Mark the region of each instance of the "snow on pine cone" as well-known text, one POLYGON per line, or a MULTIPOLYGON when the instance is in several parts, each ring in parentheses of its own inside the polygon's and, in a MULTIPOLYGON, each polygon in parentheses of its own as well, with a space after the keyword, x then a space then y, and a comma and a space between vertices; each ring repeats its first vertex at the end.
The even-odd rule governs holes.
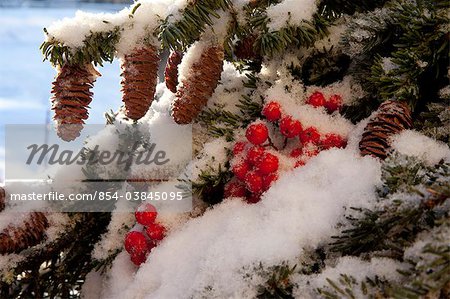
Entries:
POLYGON ((183 55, 183 53, 178 51, 173 51, 169 57, 165 68, 165 82, 166 86, 171 92, 176 93, 177 89, 178 81, 178 66, 181 62, 183 55))
POLYGON ((208 100, 212 95, 219 82, 223 68, 224 51, 222 47, 217 45, 206 47, 202 53, 199 60, 195 62, 189 72, 189 77, 184 80, 178 88, 175 100, 172 105, 172 116, 176 123, 181 124, 186 124, 190 123, 195 119, 206 104, 208 100))
POLYGON ((55 113, 54 118, 56 125, 57 135, 65 141, 72 141, 78 137, 83 127, 84 122, 88 117, 88 110, 93 94, 90 90, 93 86, 93 84, 100 73, 96 71, 92 64, 89 63, 84 65, 72 65, 66 64, 60 68, 53 84, 52 93, 52 109, 55 113))
POLYGON ((17 253, 27 248, 38 244, 43 239, 45 231, 48 226, 48 222, 47 218, 44 213, 40 212, 32 212, 27 215, 28 216, 21 225, 10 225, 0 232, 0 254, 17 253))
POLYGON ((137 120, 143 117, 147 112, 153 100, 156 89, 159 58, 158 52, 155 47, 150 45, 140 48, 134 49, 131 53, 126 55, 122 60, 122 74, 121 72, 122 80, 121 82, 122 86, 123 100, 125 107, 125 116, 131 119, 137 120))
POLYGON ((390 149, 390 139, 393 135, 397 134, 406 129, 411 128, 413 124, 410 110, 408 106, 405 102, 389 100, 382 103, 373 118, 369 122, 365 128, 359 146, 362 155, 371 155, 385 160, 390 149))

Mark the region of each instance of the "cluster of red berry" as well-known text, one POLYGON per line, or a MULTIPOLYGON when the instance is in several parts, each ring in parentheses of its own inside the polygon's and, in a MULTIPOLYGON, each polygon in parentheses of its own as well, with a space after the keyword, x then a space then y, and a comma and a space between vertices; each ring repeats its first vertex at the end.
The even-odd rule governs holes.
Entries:
POLYGON ((326 110, 330 113, 331 113, 338 110, 342 107, 342 98, 341 96, 336 94, 332 95, 327 100, 321 91, 317 91, 310 95, 306 102, 308 104, 312 106, 317 108, 320 107, 325 107, 326 110))
POLYGON ((130 258, 133 263, 138 266, 144 262, 150 252, 157 244, 161 240, 165 237, 166 228, 155 221, 158 214, 155 207, 148 203, 142 203, 135 212, 136 221, 144 227, 143 231, 134 230, 127 233, 125 240, 125 249, 130 254, 130 258))
POLYGON ((234 156, 232 170, 236 178, 226 184, 224 193, 225 197, 245 197, 249 203, 253 203, 258 202, 262 193, 269 188, 273 181, 278 178, 279 158, 273 153, 267 149, 268 144, 262 145, 269 139, 269 134, 267 126, 264 123, 261 122, 252 124, 247 128, 246 135, 248 142, 242 141, 236 143, 233 149, 234 156))
MULTIPOLYGON (((232 170, 235 177, 225 185, 224 197, 244 197, 250 203, 255 203, 259 201, 261 194, 269 188, 273 182, 277 180, 280 161, 280 157, 287 154, 274 146, 269 136, 269 130, 266 123, 258 121, 248 125, 246 132, 246 137, 247 141, 240 141, 236 142, 233 149, 232 170)), ((315 127, 304 128, 299 120, 294 119, 292 116, 282 112, 279 102, 271 101, 263 107, 262 113, 268 122, 278 123, 279 131, 286 140, 298 137, 299 141, 298 145, 289 154, 290 157, 295 159, 294 167, 303 166, 306 161, 305 157, 311 157, 318 154, 321 150, 325 150, 334 147, 342 148, 346 146, 346 140, 337 134, 330 133, 322 136, 315 127)), ((309 97, 307 103, 315 107, 324 106, 330 113, 340 108, 343 99, 338 95, 333 95, 327 102, 322 93, 316 92, 309 97)))

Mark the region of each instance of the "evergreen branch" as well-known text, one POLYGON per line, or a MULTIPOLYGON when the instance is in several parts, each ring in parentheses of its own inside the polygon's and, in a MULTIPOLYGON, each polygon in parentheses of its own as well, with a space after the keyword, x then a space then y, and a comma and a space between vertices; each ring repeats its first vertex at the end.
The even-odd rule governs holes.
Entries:
MULTIPOLYGON (((92 62, 96 65, 103 65, 104 62, 112 62, 114 58, 115 46, 119 40, 120 36, 120 28, 116 27, 114 30, 106 32, 93 32, 85 39, 83 47, 79 48, 73 49, 52 37, 42 43, 40 48, 44 56, 44 60, 49 60, 53 66, 62 66, 66 63, 70 64, 81 65, 92 62)), ((44 27, 44 32, 48 35, 47 31, 44 27)))
POLYGON ((444 298, 448 296, 450 284, 450 246, 448 242, 448 237, 450 225, 450 218, 446 218, 440 226, 433 230, 429 235, 427 243, 423 246, 419 253, 414 255, 408 261, 411 265, 409 269, 405 271, 399 271, 403 276, 404 283, 400 284, 394 284, 389 288, 388 293, 392 298, 410 298, 414 299, 425 298, 444 298))
MULTIPOLYGON (((294 298, 292 294, 293 288, 294 286, 290 279, 291 279, 291 275, 295 272, 296 266, 297 265, 291 266, 284 262, 279 265, 274 266, 265 271, 269 273, 269 277, 265 283, 259 287, 258 294, 256 298, 261 299, 276 298, 283 299, 294 298)), ((262 265, 260 265, 259 271, 264 271, 262 265)))
MULTIPOLYGON (((382 250, 389 250, 401 257, 403 248, 411 242, 419 232, 433 227, 438 219, 444 217, 448 212, 443 204, 450 198, 450 169, 448 164, 442 164, 442 166, 432 170, 422 177, 427 177, 426 182, 409 190, 421 200, 416 204, 399 200, 394 200, 391 204, 375 210, 363 209, 352 209, 361 213, 362 217, 359 218, 347 217, 351 224, 351 228, 342 231, 340 236, 332 237, 337 240, 331 244, 331 250, 333 251, 351 255, 360 255, 361 253, 382 250)), ((393 186, 398 186, 397 182, 394 181, 393 186)), ((403 172, 398 172, 397 175, 401 176, 403 172)), ((396 187, 390 190, 393 191, 398 189, 396 187)), ((405 184, 410 183, 406 179, 405 184)), ((410 173, 415 173, 415 169, 410 173)))
POLYGON ((213 18, 220 18, 216 11, 221 10, 229 10, 232 5, 231 0, 205 0, 203 1, 193 1, 189 3, 187 7, 183 10, 181 18, 175 22, 170 21, 171 15, 161 22, 155 33, 160 41, 162 48, 168 48, 173 50, 182 51, 186 49, 190 45, 199 38, 200 34, 204 31, 206 26, 211 26, 213 23, 213 18))
POLYGON ((338 278, 337 281, 327 278, 326 279, 328 284, 326 287, 318 288, 317 291, 323 298, 330 299, 341 299, 339 298, 353 299, 360 298, 360 293, 366 298, 378 298, 386 296, 386 289, 390 286, 388 281, 377 276, 373 278, 366 277, 364 280, 358 280, 354 277, 350 275, 344 274, 340 274, 339 280, 338 278))
POLYGON ((232 174, 227 165, 223 166, 219 163, 217 170, 209 166, 208 169, 203 169, 200 174, 196 180, 191 182, 192 192, 204 201, 210 204, 215 204, 223 200, 224 194, 224 185, 232 178, 232 174))

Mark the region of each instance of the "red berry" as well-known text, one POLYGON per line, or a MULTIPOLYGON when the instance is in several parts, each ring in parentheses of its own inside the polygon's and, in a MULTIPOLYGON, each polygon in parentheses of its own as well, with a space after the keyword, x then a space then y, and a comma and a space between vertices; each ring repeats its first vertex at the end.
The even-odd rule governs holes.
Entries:
POLYGON ((270 153, 267 152, 263 154, 261 158, 258 162, 256 166, 257 171, 261 174, 263 175, 267 175, 274 172, 278 170, 279 165, 279 161, 278 157, 270 153))
POLYGON ((298 167, 306 165, 304 164, 306 163, 302 160, 297 160, 294 166, 294 168, 298 168, 298 167))
POLYGON ((254 123, 249 126, 246 131, 246 137, 252 144, 257 145, 264 143, 267 140, 268 136, 268 129, 266 125, 262 123, 254 123))
POLYGON ((265 191, 269 189, 273 182, 277 180, 278 178, 278 174, 276 173, 272 173, 264 177, 263 180, 263 190, 265 191))
POLYGON ((232 171, 238 179, 243 180, 244 180, 247 173, 248 173, 250 166, 244 161, 241 162, 236 164, 232 167, 232 171))
POLYGON ((262 111, 262 115, 264 115, 268 121, 269 121, 273 122, 278 120, 281 116, 281 108, 279 103, 272 101, 265 105, 262 111))
POLYGON ((243 152, 244 151, 247 144, 248 143, 244 142, 240 141, 242 142, 236 142, 233 148, 233 154, 236 155, 237 155, 243 152))
POLYGON ((323 140, 321 141, 321 145, 323 149, 329 149, 333 147, 342 148, 346 146, 347 145, 347 141, 340 136, 339 135, 330 133, 331 134, 327 134, 323 140))
POLYGON ((161 240, 164 238, 166 230, 165 227, 157 223, 154 223, 146 227, 146 232, 149 237, 153 240, 161 240))
POLYGON ((134 265, 139 266, 146 261, 146 259, 148 255, 149 251, 147 251, 140 253, 136 253, 130 254, 130 258, 134 265))
POLYGON ((148 225, 154 222, 157 216, 156 208, 152 205, 148 203, 142 203, 137 209, 135 213, 135 215, 137 222, 143 225, 148 225))
POLYGON ((320 135, 317 130, 317 129, 313 127, 310 127, 303 131, 299 134, 299 138, 303 145, 304 144, 310 143, 314 144, 318 144, 320 141, 320 135))
POLYGON ((261 195, 259 194, 253 194, 249 195, 246 199, 247 203, 252 204, 254 204, 260 201, 261 199, 261 195))
POLYGON ((289 138, 292 138, 298 135, 302 131, 302 127, 300 122, 298 120, 294 120, 291 116, 287 116, 282 118, 279 124, 281 133, 285 136, 289 138))
POLYGON ((324 105, 328 112, 331 113, 337 110, 339 110, 342 105, 342 98, 340 95, 334 94, 336 95, 333 95, 326 101, 324 105))
POLYGON ((317 91, 310 95, 310 96, 306 102, 308 104, 313 106, 314 107, 323 107, 326 101, 324 96, 322 92, 317 91))
POLYGON ((237 181, 234 180, 227 183, 224 188, 224 198, 233 197, 245 197, 247 191, 244 185, 241 183, 237 181))
POLYGON ((302 155, 303 153, 303 148, 296 148, 292 150, 290 154, 290 157, 296 158, 302 155))
POLYGON ((309 150, 305 151, 305 155, 308 157, 312 157, 317 155, 319 154, 319 150, 317 149, 307 149, 309 150))
POLYGON ((252 149, 251 147, 247 153, 247 160, 250 165, 256 165, 263 155, 265 151, 263 147, 259 146, 253 146, 252 149))
POLYGON ((140 232, 136 231, 131 231, 129 232, 128 232, 125 238, 125 250, 130 254, 134 254, 143 252, 148 249, 147 240, 144 234, 140 232))
POLYGON ((249 171, 245 177, 245 183, 248 190, 253 193, 261 193, 263 185, 263 181, 262 176, 261 176, 257 173, 253 171, 250 172, 249 171))

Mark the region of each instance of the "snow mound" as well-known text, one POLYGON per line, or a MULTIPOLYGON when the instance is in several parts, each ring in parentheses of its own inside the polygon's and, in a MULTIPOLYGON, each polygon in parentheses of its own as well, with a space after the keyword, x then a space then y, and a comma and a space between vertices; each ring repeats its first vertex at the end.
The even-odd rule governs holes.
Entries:
POLYGON ((416 131, 412 130, 405 130, 399 134, 394 136, 392 142, 392 148, 402 154, 409 156, 413 156, 418 158, 424 162, 430 165, 435 165, 441 160, 450 161, 450 150, 449 146, 441 142, 437 141, 422 134, 416 131))
MULTIPOLYGON (((124 283, 116 284, 107 280, 108 293, 103 295, 109 298, 189 298, 203 296, 210 298, 243 297, 253 296, 259 281, 246 281, 244 269, 261 263, 267 266, 275 265, 287 260, 293 262, 307 248, 315 247, 325 242, 329 242, 331 236, 338 233, 337 224, 346 220, 343 216, 346 208, 352 206, 370 208, 376 200, 374 190, 380 183, 380 164, 374 159, 367 157, 360 157, 354 150, 334 150, 324 151, 309 162, 306 166, 287 173, 281 177, 263 197, 261 203, 249 205, 237 199, 230 199, 208 211, 201 217, 190 220, 185 225, 174 231, 158 246, 150 254, 147 261, 137 272, 134 280, 124 288, 124 283)), ((114 265, 110 277, 129 276, 127 267, 121 275, 122 270, 114 265)), ((123 263, 121 256, 116 263, 123 263)))

